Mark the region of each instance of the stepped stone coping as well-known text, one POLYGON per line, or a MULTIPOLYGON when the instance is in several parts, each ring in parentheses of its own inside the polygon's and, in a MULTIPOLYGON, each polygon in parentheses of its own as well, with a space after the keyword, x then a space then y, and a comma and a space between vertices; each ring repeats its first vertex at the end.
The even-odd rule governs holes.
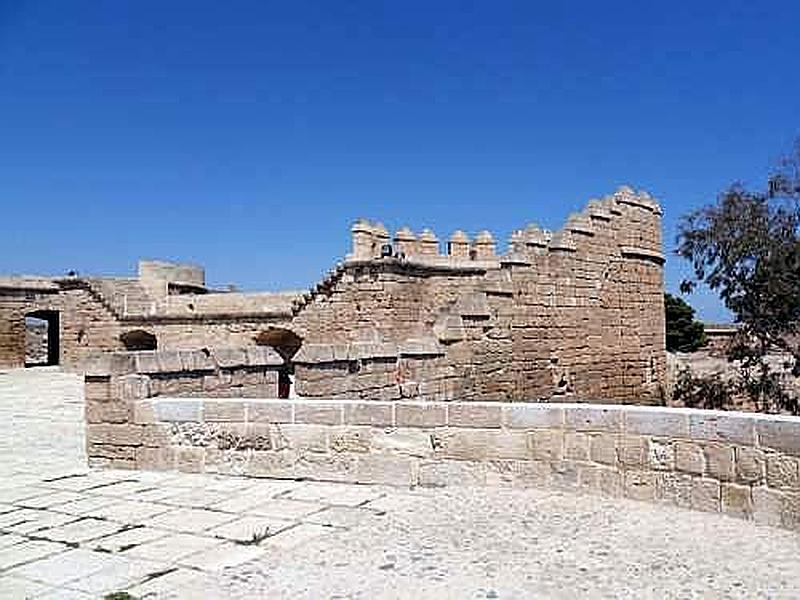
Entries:
POLYGON ((214 348, 206 350, 166 350, 127 352, 115 352, 96 355, 87 360, 84 367, 87 376, 94 377, 114 375, 139 374, 157 374, 214 371, 220 368, 271 366, 282 366, 285 362, 273 348, 266 346, 256 346, 244 348, 214 348))
POLYGON ((410 339, 400 344, 377 342, 355 342, 348 344, 304 344, 292 359, 295 364, 316 364, 387 358, 385 359, 396 359, 401 356, 437 356, 444 355, 445 351, 436 339, 428 338, 424 339, 410 339))

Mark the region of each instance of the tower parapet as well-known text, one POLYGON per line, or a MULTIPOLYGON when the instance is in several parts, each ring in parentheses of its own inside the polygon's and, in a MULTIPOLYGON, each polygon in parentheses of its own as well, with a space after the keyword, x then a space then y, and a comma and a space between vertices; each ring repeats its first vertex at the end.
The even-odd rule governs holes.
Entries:
POLYGON ((491 232, 484 230, 477 234, 473 245, 474 251, 474 258, 477 260, 490 260, 495 258, 495 242, 491 232))
POLYGON ((462 230, 457 230, 452 234, 448 243, 448 256, 455 258, 460 258, 469 259, 470 253, 470 240, 468 235, 462 230))

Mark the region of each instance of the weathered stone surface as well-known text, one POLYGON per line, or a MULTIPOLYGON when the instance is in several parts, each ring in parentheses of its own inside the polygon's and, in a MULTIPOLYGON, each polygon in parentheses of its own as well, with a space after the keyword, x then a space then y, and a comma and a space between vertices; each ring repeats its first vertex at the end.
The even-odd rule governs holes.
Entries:
POLYGON ((383 427, 389 427, 394 426, 394 403, 382 402, 357 402, 355 403, 349 403, 344 405, 344 423, 354 425, 367 425, 383 427))
POLYGON ((767 485, 772 488, 787 488, 791 489, 800 486, 800 462, 798 459, 778 454, 768 454, 766 462, 766 477, 767 485))
POLYGON ((203 420, 203 402, 200 400, 176 399, 160 399, 152 402, 153 411, 157 421, 176 422, 197 422, 203 420))
POLYGON ((595 406, 593 407, 570 407, 565 409, 565 425, 567 428, 581 431, 598 431, 615 433, 621 431, 622 421, 622 412, 617 409, 608 409, 595 406))
POLYGON ((676 469, 684 472, 698 475, 702 475, 705 470, 705 460, 702 446, 695 443, 680 441, 675 442, 675 453, 676 469))
POLYGON ((691 507, 696 510, 711 512, 718 512, 720 509, 720 485, 719 481, 713 479, 697 478, 693 478, 692 482, 691 499, 691 507))
POLYGON ((291 403, 285 401, 256 400, 245 402, 248 422, 263 423, 291 423, 293 419, 293 408, 291 403))
POLYGON ((618 462, 618 451, 620 444, 620 439, 618 435, 614 434, 592 434, 590 437, 590 455, 592 460, 596 462, 608 465, 616 465, 618 462))
POLYGON ((766 460, 765 453, 761 450, 756 448, 745 446, 736 446, 735 450, 736 472, 737 480, 741 483, 754 484, 763 482, 765 477, 765 468, 766 460))
POLYGON ((502 408, 498 403, 491 403, 475 402, 473 403, 465 402, 463 403, 454 403, 448 406, 448 425, 455 427, 463 427, 488 428, 500 427, 502 422, 501 414, 502 408))
POLYGON ((203 420, 210 422, 243 422, 246 420, 245 413, 245 402, 237 399, 207 399, 203 401, 203 420))
POLYGON ((684 508, 690 508, 692 501, 692 477, 687 474, 672 472, 658 473, 656 496, 658 500, 684 508))
POLYGON ((756 440, 755 435, 755 421, 751 416, 726 413, 699 412, 689 414, 689 436, 694 439, 745 445, 754 445, 756 440))
POLYGON ((503 405, 503 422, 506 427, 518 429, 547 428, 559 428, 564 426, 564 410, 559 407, 548 404, 522 403, 518 404, 503 405))
POLYGON ((649 471, 625 471, 624 476, 624 493, 626 497, 637 500, 648 501, 652 501, 656 499, 657 495, 657 474, 649 471))
POLYGON ((624 413, 624 426, 626 434, 632 434, 678 438, 689 438, 689 418, 687 414, 674 411, 651 408, 632 408, 624 413))
POLYGON ((431 403, 400 403, 395 406, 396 416, 396 424, 400 427, 413 427, 430 428, 443 426, 447 424, 447 419, 446 406, 443 404, 431 403))
MULTIPOLYGON (((490 430, 455 429, 440 429, 431 434, 431 440, 436 455, 449 458, 478 461, 490 459, 527 459, 530 455, 526 434, 521 432, 510 432, 490 430)), ((540 458, 536 450, 534 445, 534 458, 540 458)))
POLYGON ((753 511, 753 503, 749 486, 730 483, 723 483, 721 490, 721 502, 722 512, 736 517, 746 518, 752 515, 753 511))
POLYGON ((485 465, 474 462, 454 460, 438 460, 434 462, 423 461, 419 465, 418 481, 420 485, 436 487, 458 485, 485 485, 487 476, 485 465))
POLYGON ((760 445, 765 447, 784 452, 800 458, 800 419, 788 417, 780 417, 776 416, 774 417, 759 419, 756 423, 756 428, 760 445))
POLYGON ((765 487, 760 486, 758 487, 753 487, 751 491, 753 504, 753 518, 755 522, 763 525, 778 526, 782 526, 782 517, 783 495, 781 492, 765 487))
POLYGON ((648 464, 648 439, 642 436, 626 436, 621 436, 618 451, 618 457, 621 464, 626 467, 642 468, 648 464))
POLYGON ((542 429, 540 430, 535 430, 529 433, 528 441, 531 453, 535 460, 561 460, 564 456, 564 432, 557 430, 552 430, 542 429))
POLYGON ((715 479, 722 481, 732 481, 735 479, 733 447, 726 444, 710 443, 703 446, 706 466, 706 473, 715 479))
POLYGON ((343 425, 343 405, 335 403, 313 402, 297 403, 294 408, 294 417, 295 423, 302 424, 343 425))
POLYGON ((588 433, 566 432, 564 438, 564 454, 566 458, 570 460, 587 461, 590 459, 590 437, 588 433))
POLYGON ((648 462, 651 469, 662 471, 673 471, 675 468, 675 448, 673 443, 668 441, 648 439, 648 462))

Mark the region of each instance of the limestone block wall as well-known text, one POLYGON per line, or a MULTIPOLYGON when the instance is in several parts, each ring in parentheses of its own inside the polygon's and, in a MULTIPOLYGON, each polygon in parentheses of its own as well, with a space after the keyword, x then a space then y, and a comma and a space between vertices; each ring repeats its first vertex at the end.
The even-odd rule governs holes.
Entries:
POLYGON ((86 375, 88 452, 91 464, 143 469, 175 469, 183 471, 417 486, 477 485, 554 487, 722 513, 800 531, 800 418, 668 408, 615 405, 479 402, 442 402, 245 398, 153 397, 152 375, 124 374, 131 367, 106 364, 106 372, 86 375))
POLYGON ((10 294, 0 289, 0 367, 24 365, 24 312, 43 308, 61 312, 61 364, 82 371, 82 362, 97 351, 112 352, 123 348, 121 336, 140 329, 156 339, 158 349, 189 350, 256 346, 265 330, 278 326, 303 343, 296 356, 277 346, 295 371, 298 391, 311 397, 442 400, 529 400, 544 399, 655 404, 663 402, 666 377, 660 207, 648 194, 623 188, 601 200, 591 200, 582 212, 571 215, 562 229, 552 233, 532 224, 513 233, 508 251, 499 255, 496 240, 485 230, 471 238, 459 230, 450 236, 444 253, 438 236, 426 229, 418 235, 404 227, 391 236, 382 225, 359 220, 352 230, 353 251, 346 260, 307 293, 261 294, 205 293, 203 268, 159 262, 141 262, 139 278, 78 278, 50 279, 46 288, 30 295, 24 286, 10 294))
POLYGON ((25 366, 26 352, 25 343, 26 339, 25 318, 25 303, 24 296, 19 299, 9 295, 0 306, 0 368, 20 368, 25 366))
POLYGON ((278 397, 278 373, 284 361, 272 348, 221 348, 205 351, 152 351, 112 353, 97 355, 86 365, 85 386, 85 404, 87 449, 90 463, 96 466, 104 465, 122 468, 133 468, 142 448, 163 441, 157 439, 157 428, 140 426, 143 420, 153 419, 157 416, 142 413, 149 408, 136 400, 171 395, 179 395, 184 398, 199 397, 278 397))
MULTIPOLYGON (((492 236, 484 231, 472 241, 461 231, 452 236, 446 254, 440 254, 437 237, 428 230, 417 236, 405 227, 396 233, 390 255, 384 255, 389 240, 382 225, 360 221, 353 227, 353 251, 349 258, 297 313, 290 325, 307 344, 330 346, 329 355, 338 346, 368 343, 403 345, 419 340, 440 342, 442 350, 433 378, 452 381, 451 396, 419 393, 408 396, 399 388, 406 381, 402 360, 395 361, 396 390, 381 390, 378 397, 411 397, 430 399, 528 400, 542 398, 590 398, 598 401, 661 403, 666 374, 660 208, 648 195, 623 188, 611 196, 590 203, 583 212, 572 215, 563 229, 552 233, 532 225, 513 234, 509 252, 497 256, 492 236)), ((356 363, 345 374, 343 361, 323 367, 334 373, 335 387, 306 386, 309 395, 336 395, 346 390, 348 379, 357 397, 363 387, 363 366, 368 373, 376 364, 356 363)), ((300 354, 303 373, 314 369, 307 357, 300 354)))

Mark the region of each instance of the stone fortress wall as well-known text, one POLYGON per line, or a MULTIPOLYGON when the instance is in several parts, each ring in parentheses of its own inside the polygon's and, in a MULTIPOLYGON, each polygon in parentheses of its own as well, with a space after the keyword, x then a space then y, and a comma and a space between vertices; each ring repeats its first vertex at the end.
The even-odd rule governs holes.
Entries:
POLYGON ((160 351, 272 346, 284 360, 282 369, 294 375, 295 393, 308 398, 418 399, 431 400, 513 400, 586 398, 601 401, 654 403, 661 402, 665 365, 661 232, 661 208, 648 194, 621 187, 615 194, 590 202, 582 212, 572 215, 560 231, 550 233, 533 224, 513 234, 507 252, 499 255, 492 235, 484 231, 471 240, 462 231, 451 235, 445 249, 428 229, 417 236, 405 227, 392 238, 381 224, 359 221, 352 228, 352 253, 309 292, 266 294, 224 292, 206 289, 202 268, 143 261, 137 278, 0 278, 0 368, 24 365, 24 316, 34 311, 57 314, 61 365, 79 370, 93 354, 136 348, 149 336, 160 351))
POLYGON ((552 487, 715 512, 800 531, 800 417, 658 407, 564 403, 324 399, 275 399, 273 393, 281 358, 269 349, 247 350, 192 351, 114 354, 99 356, 86 373, 87 451, 92 466, 132 469, 174 470, 236 475, 413 486, 480 485, 522 487, 552 487))

